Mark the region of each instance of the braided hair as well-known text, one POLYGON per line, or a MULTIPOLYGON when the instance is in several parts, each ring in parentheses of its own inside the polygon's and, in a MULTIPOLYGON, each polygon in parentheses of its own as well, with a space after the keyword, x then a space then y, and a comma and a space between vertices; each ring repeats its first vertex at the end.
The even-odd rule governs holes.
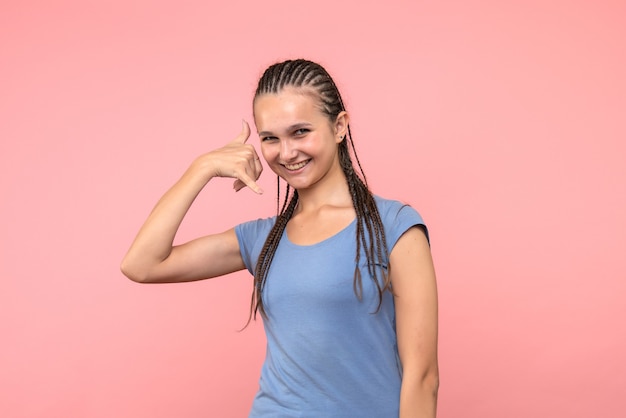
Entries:
MULTIPOLYGON (((365 252, 368 270, 378 291, 378 311, 381 305, 384 291, 390 289, 390 280, 385 270, 381 267, 388 252, 382 221, 373 195, 367 186, 367 182, 355 149, 349 125, 348 136, 338 144, 339 162, 346 178, 356 214, 356 248, 353 287, 356 297, 361 301, 363 293, 363 285, 359 264, 362 248, 365 252), (359 174, 355 172, 350 153, 351 149, 357 163, 359 174)), ((337 87, 327 71, 317 63, 301 59, 297 59, 274 64, 267 69, 260 79, 255 94, 255 98, 265 94, 277 94, 287 87, 304 88, 312 91, 318 97, 320 109, 332 123, 345 108, 337 87)), ((269 233, 258 259, 255 270, 250 312, 250 320, 260 312, 263 317, 267 318, 263 303, 262 292, 267 279, 268 272, 282 235, 297 206, 298 198, 298 191, 294 189, 289 200, 290 187, 287 183, 284 202, 280 211, 280 184, 279 184, 277 202, 277 215, 275 224, 269 233)))

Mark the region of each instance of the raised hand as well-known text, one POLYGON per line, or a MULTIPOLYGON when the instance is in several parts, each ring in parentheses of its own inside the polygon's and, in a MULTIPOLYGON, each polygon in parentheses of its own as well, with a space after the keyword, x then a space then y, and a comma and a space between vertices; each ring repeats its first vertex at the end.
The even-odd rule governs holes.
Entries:
POLYGON ((236 138, 223 147, 219 148, 201 156, 194 162, 192 166, 203 170, 208 169, 209 177, 227 177, 234 178, 233 188, 238 191, 247 186, 255 192, 261 194, 264 192, 256 182, 262 172, 263 168, 258 155, 255 149, 251 144, 246 144, 250 134, 250 129, 247 121, 242 121, 242 130, 236 138))

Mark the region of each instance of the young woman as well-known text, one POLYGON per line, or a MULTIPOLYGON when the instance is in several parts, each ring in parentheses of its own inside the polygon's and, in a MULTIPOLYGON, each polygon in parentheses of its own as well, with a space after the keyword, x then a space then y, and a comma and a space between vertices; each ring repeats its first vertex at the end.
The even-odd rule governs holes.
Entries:
POLYGON ((260 140, 260 150, 269 167, 288 184, 285 199, 279 216, 245 223, 221 233, 202 237, 179 246, 173 246, 174 235, 194 199, 213 177, 233 177, 235 191, 247 186, 257 193, 263 193, 256 181, 263 170, 255 147, 247 143, 251 131, 244 121, 242 131, 231 143, 197 158, 179 180, 161 199, 139 232, 122 263, 122 272, 132 280, 143 283, 185 282, 220 276, 246 268, 255 277, 250 316, 262 315, 268 342, 258 390, 250 417, 435 417, 438 385, 436 284, 426 229, 419 214, 409 206, 371 194, 357 160, 361 178, 353 167, 351 154, 356 157, 346 111, 335 83, 321 65, 305 60, 290 60, 270 66, 261 78, 253 101, 254 120, 260 140))

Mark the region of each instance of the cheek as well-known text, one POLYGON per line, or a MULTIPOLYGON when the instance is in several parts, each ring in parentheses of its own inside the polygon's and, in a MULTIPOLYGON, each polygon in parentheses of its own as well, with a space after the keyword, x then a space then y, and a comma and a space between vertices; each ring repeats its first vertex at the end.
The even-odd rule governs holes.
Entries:
POLYGON ((262 155, 264 159, 267 163, 271 163, 272 161, 275 157, 275 152, 273 152, 273 147, 272 147, 261 142, 260 149, 262 155))

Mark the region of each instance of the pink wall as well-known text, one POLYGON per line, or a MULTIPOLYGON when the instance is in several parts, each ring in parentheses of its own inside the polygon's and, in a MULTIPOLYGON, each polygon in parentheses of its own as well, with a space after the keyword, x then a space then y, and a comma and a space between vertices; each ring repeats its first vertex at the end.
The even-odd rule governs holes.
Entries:
MULTIPOLYGON (((346 97, 362 161, 376 193, 412 202, 429 222, 440 287, 440 360, 441 366, 440 417, 619 417, 626 411, 625 257, 626 243, 626 7, 619 1, 392 1, 298 2, 271 0, 259 2, 87 2, 3 2, 0 6, 0 332, 0 417, 86 417, 95 418, 244 417, 255 391, 265 343, 260 323, 238 333, 247 316, 251 278, 246 273, 187 285, 140 286, 123 278, 117 267, 137 228, 162 192, 173 183, 195 156, 227 142, 238 132, 241 117, 251 119, 251 98, 259 72, 274 60, 302 56, 321 61, 334 74, 346 97)), ((223 229, 245 220, 274 213, 273 176, 265 174, 260 183, 269 192, 261 198, 246 190, 234 195, 228 181, 211 183, 180 231, 180 240, 223 229)))

